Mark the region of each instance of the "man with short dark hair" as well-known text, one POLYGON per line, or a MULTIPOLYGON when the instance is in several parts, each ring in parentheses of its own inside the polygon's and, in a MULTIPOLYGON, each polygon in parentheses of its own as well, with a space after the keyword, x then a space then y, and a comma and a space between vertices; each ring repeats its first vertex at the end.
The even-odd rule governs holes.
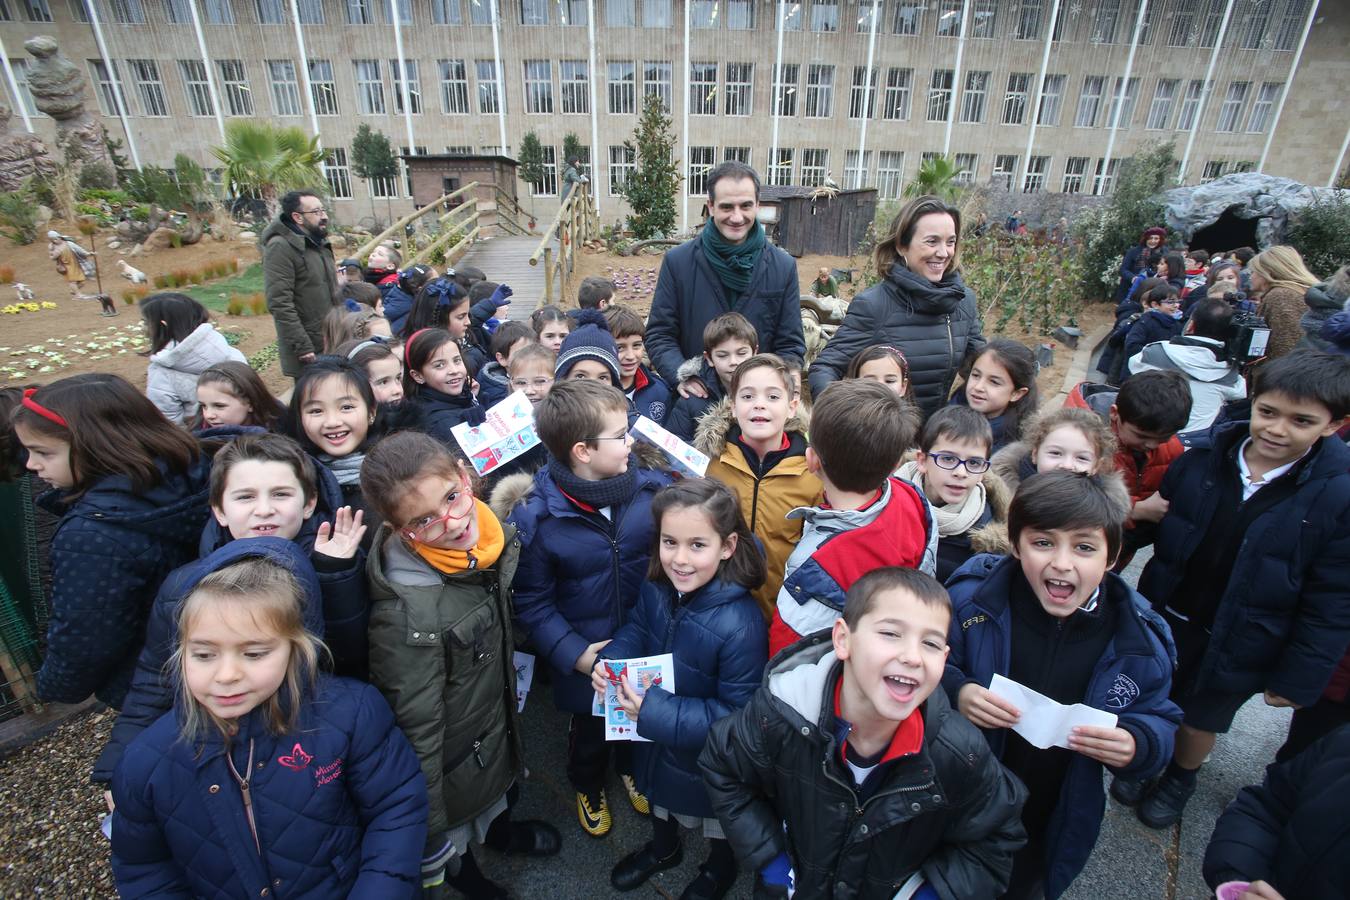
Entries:
POLYGON ((1191 433, 1208 431, 1226 402, 1246 398, 1246 384, 1237 363, 1229 359, 1225 349, 1234 332, 1232 305, 1221 299, 1208 298, 1196 304, 1184 334, 1174 337, 1170 340, 1150 343, 1128 360, 1129 371, 1135 373, 1156 370, 1178 371, 1187 379, 1192 399, 1190 417, 1181 430, 1183 444, 1189 446, 1196 436, 1191 433))
POLYGON ((706 396, 706 386, 696 377, 678 378, 681 364, 703 353, 703 331, 708 322, 722 314, 737 311, 753 324, 759 336, 759 352, 776 354, 799 366, 806 352, 800 313, 800 293, 795 259, 769 242, 757 218, 760 181, 753 167, 732 160, 714 167, 707 176, 709 218, 696 237, 668 252, 663 260, 647 325, 646 348, 654 366, 665 381, 677 386, 681 395, 706 396))
POLYGON ((324 317, 336 303, 337 285, 334 255, 327 238, 329 219, 321 198, 310 190, 290 191, 281 198, 281 215, 262 234, 264 282, 267 307, 273 316, 278 338, 278 350, 282 372, 293 378, 298 377, 304 366, 312 363, 322 348, 321 325, 324 317))

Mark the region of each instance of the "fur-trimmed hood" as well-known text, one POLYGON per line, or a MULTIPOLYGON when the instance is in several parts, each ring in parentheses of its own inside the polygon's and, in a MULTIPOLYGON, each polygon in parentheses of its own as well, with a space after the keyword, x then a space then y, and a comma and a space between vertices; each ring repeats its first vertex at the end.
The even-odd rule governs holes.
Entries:
MULTIPOLYGON (((711 458, 718 458, 724 452, 732 426, 736 425, 736 419, 732 409, 732 398, 724 397, 698 420, 693 444, 698 450, 711 458)), ((809 412, 799 404, 797 411, 790 417, 785 426, 785 432, 807 435, 809 426, 809 412)))
POLYGON ((1035 473, 1031 460, 1032 447, 1028 441, 1020 440, 1011 443, 995 452, 991 458, 991 473, 997 475, 1002 481, 1009 494, 1009 499, 1015 493, 1023 479, 1035 473))
POLYGON ((985 526, 971 531, 970 536, 971 550, 976 553, 1008 554, 1011 550, 1011 543, 1009 537, 1007 523, 1008 511, 1014 492, 992 466, 983 479, 986 495, 986 500, 992 512, 992 518, 985 526))

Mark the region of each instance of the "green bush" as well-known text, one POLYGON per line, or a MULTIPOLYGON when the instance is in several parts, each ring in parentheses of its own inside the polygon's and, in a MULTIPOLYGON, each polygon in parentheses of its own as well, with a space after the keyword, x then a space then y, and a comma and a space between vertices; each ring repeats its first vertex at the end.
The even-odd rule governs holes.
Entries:
POLYGON ((79 199, 86 202, 99 202, 118 206, 133 203, 132 199, 128 193, 120 189, 86 188, 79 192, 79 199))
POLYGON ((1327 280, 1343 265, 1350 263, 1350 200, 1346 200, 1342 193, 1316 201, 1293 216, 1285 234, 1285 242, 1295 247, 1301 254, 1308 268, 1319 277, 1327 280))
POLYGON ((975 292, 986 327, 996 333, 1003 333, 1012 323, 1028 334, 1048 335, 1065 322, 1072 324, 1083 304, 1084 254, 1075 248, 1041 243, 1026 237, 1014 237, 1003 234, 987 234, 979 237, 968 237, 961 243, 961 272, 964 282, 975 292))
POLYGON ((0 193, 0 227, 0 234, 21 245, 31 244, 36 240, 38 232, 37 225, 38 215, 37 204, 31 190, 24 190, 0 193))
POLYGON ((92 162, 84 165, 81 169, 78 180, 79 187, 86 189, 97 189, 112 190, 118 187, 117 175, 111 166, 100 162, 92 162))

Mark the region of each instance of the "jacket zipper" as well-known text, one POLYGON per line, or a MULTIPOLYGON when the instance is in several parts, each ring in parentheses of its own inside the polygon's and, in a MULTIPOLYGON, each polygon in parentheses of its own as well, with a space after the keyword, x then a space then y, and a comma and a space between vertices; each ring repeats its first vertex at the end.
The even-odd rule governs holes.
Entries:
POLYGON ((954 337, 952 329, 951 318, 949 313, 944 316, 949 348, 949 359, 948 376, 944 388, 944 394, 949 392, 956 376, 956 371, 959 367, 955 359, 954 337))
POLYGON ((750 533, 754 534, 757 520, 758 502, 758 494, 761 482, 761 476, 757 474, 754 477, 754 484, 752 492, 751 515, 749 526, 750 533))
MULTIPOLYGON (((261 857, 260 842, 251 797, 251 793, 249 780, 239 774, 233 763, 231 754, 227 751, 225 755, 228 768, 240 789, 249 827, 253 837, 256 850, 261 857)), ((252 774, 254 762, 254 741, 250 738, 248 759, 246 771, 252 774)))

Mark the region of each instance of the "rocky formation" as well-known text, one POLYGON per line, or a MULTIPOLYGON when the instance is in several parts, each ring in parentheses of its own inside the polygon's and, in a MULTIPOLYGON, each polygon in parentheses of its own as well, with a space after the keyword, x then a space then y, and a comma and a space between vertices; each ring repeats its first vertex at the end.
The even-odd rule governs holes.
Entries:
POLYGON ((0 191, 17 191, 25 180, 36 175, 41 176, 50 175, 55 169, 55 165, 43 141, 35 135, 12 128, 12 110, 0 100, 0 191))
POLYGON ((1254 173, 1240 173, 1224 176, 1204 184, 1173 189, 1164 194, 1166 223, 1189 241, 1196 232, 1215 224, 1225 212, 1242 219, 1256 220, 1256 236, 1261 248, 1281 243, 1290 215, 1322 198, 1327 198, 1338 194, 1350 200, 1350 191, 1314 187, 1286 178, 1254 173))
POLYGON ((38 110, 52 117, 57 127, 57 148, 64 153, 67 161, 78 164, 99 162, 111 167, 112 161, 106 146, 102 126, 85 108, 85 79, 79 68, 61 52, 54 38, 39 34, 24 41, 24 47, 36 60, 28 71, 29 87, 38 110))

